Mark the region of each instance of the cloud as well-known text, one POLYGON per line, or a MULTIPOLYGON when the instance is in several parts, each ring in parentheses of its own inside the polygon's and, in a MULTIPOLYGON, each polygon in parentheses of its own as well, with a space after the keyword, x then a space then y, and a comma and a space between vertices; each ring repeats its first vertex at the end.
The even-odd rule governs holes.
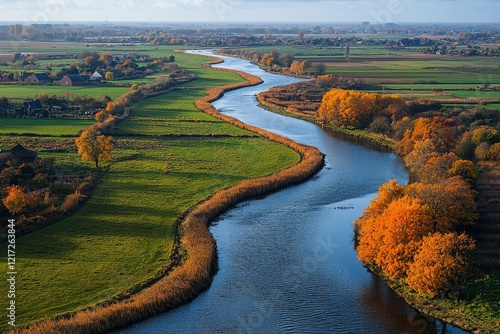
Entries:
POLYGON ((156 0, 153 2, 153 6, 154 8, 165 9, 175 8, 177 6, 175 2, 176 1, 164 0, 156 0))
POLYGON ((112 12, 115 19, 136 21, 141 20, 204 21, 226 20, 231 21, 322 21, 326 22, 335 21, 357 21, 432 22, 444 21, 483 22, 497 22, 496 14, 500 8, 500 0, 477 0, 473 2, 469 0, 306 0, 152 0, 148 1, 140 0, 0 0, 0 20, 43 21, 70 20, 105 20, 112 12))

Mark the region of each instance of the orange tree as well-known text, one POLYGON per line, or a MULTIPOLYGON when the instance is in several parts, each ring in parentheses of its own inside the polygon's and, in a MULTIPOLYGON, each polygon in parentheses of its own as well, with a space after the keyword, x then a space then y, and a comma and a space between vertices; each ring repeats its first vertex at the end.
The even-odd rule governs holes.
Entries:
POLYGON ((430 233, 432 229, 432 213, 428 206, 421 201, 407 196, 405 196, 390 203, 383 213, 377 217, 371 217, 364 222, 361 226, 358 248, 358 256, 361 261, 366 264, 374 263, 391 277, 398 278, 404 277, 409 266, 413 260, 413 256, 418 249, 422 238, 430 233))
POLYGON ((407 109, 406 102, 396 95, 384 95, 373 93, 369 93, 338 89, 332 89, 324 95, 322 102, 318 111, 318 116, 322 119, 340 126, 348 128, 363 128, 369 125, 376 115, 390 116, 394 119, 400 118, 406 113, 407 109))
POLYGON ((398 144, 396 148, 397 153, 403 156, 407 156, 414 148, 417 142, 428 140, 430 140, 434 148, 444 150, 455 147, 456 143, 455 133, 453 127, 445 121, 445 119, 438 117, 432 118, 418 118, 413 123, 413 127, 407 130, 406 131, 402 139, 398 144))
POLYGON ((78 154, 81 156, 83 161, 87 161, 95 163, 96 168, 99 168, 99 163, 111 160, 111 152, 113 148, 112 137, 102 135, 96 128, 95 126, 90 127, 81 134, 80 137, 75 140, 78 150, 78 154))
POLYGON ((412 183, 406 187, 408 195, 421 200, 432 210, 433 232, 447 232, 458 225, 471 225, 478 219, 477 208, 474 198, 476 193, 467 182, 460 177, 456 176, 437 183, 430 184, 416 183, 412 183))
POLYGON ((372 200, 369 205, 364 211, 361 217, 355 221, 355 231, 359 232, 364 222, 370 219, 374 218, 378 218, 393 201, 402 197, 405 195, 405 187, 394 180, 390 180, 390 181, 380 186, 377 193, 377 197, 372 200))
POLYGON ((411 288, 420 293, 424 293, 434 297, 442 291, 446 290, 449 284, 453 280, 457 280, 463 275, 466 268, 466 262, 465 253, 475 248, 474 240, 465 234, 459 235, 455 233, 436 233, 424 238, 420 248, 417 254, 407 273, 408 276, 406 281, 411 288))
POLYGON ((20 214, 26 211, 28 204, 28 199, 26 195, 23 190, 23 188, 17 185, 13 185, 7 188, 8 195, 4 198, 3 203, 4 205, 11 214, 15 215, 20 214))

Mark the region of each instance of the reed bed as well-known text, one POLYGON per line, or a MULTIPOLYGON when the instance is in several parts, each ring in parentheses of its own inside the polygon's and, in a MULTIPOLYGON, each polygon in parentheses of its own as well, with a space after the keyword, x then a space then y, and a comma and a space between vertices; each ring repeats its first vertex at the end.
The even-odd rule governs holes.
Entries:
MULTIPOLYGON (((246 180, 220 191, 191 211, 179 226, 179 242, 174 248, 185 254, 179 266, 174 267, 170 273, 153 284, 128 298, 104 305, 97 306, 69 315, 47 320, 10 331, 14 333, 37 334, 66 333, 80 334, 87 333, 104 333, 124 327, 179 306, 192 300, 199 294, 210 286, 216 266, 216 243, 208 228, 211 221, 226 210, 243 200, 263 195, 306 180, 320 170, 324 163, 324 156, 317 148, 300 144, 284 137, 244 123, 232 117, 220 114, 213 106, 211 102, 222 96, 224 92, 245 86, 258 84, 262 82, 260 78, 243 72, 224 69, 219 70, 236 73, 244 78, 247 82, 209 89, 206 96, 197 100, 195 104, 199 109, 217 118, 243 128, 257 133, 262 136, 286 145, 300 153, 301 161, 297 164, 273 174, 258 178, 246 180)), ((222 61, 214 56, 216 62, 222 61)))

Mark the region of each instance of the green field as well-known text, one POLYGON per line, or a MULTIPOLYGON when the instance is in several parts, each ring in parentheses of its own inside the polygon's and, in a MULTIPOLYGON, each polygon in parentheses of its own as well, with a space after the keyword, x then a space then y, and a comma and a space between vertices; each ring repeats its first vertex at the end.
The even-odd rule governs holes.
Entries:
MULTIPOLYGON (((260 46, 258 47, 246 47, 245 49, 267 53, 273 50, 278 51, 281 55, 286 53, 295 55, 299 59, 306 59, 326 57, 343 57, 345 53, 345 49, 338 46, 317 46, 313 47, 309 46, 260 46)), ((383 55, 406 54, 413 51, 411 50, 389 50, 382 46, 350 46, 350 53, 354 55, 383 55)))
POLYGON ((186 89, 151 100, 146 100, 136 105, 135 110, 129 118, 123 122, 119 124, 120 131, 133 134, 164 135, 174 135, 178 134, 189 135, 220 135, 243 136, 252 136, 253 133, 235 127, 229 124, 219 120, 215 120, 211 117, 205 114, 190 110, 189 102, 195 97, 202 97, 202 89, 194 90, 186 89), (169 118, 164 117, 166 107, 169 111, 169 118))
POLYGON ((398 94, 404 98, 413 99, 418 98, 457 99, 500 99, 500 91, 491 88, 500 85, 500 74, 497 57, 457 57, 418 53, 417 49, 390 50, 382 46, 351 46, 350 51, 350 59, 345 59, 345 51, 340 47, 304 47, 278 46, 276 47, 258 47, 246 48, 253 51, 268 52, 275 49, 280 55, 287 53, 293 54, 298 60, 308 60, 312 65, 322 63, 326 65, 326 72, 335 76, 359 79, 380 87, 376 92, 382 92, 398 94), (491 89, 485 90, 478 90, 484 88, 486 83, 491 89))
POLYGON ((63 53, 68 54, 79 54, 83 52, 112 53, 123 53, 132 52, 142 54, 148 54, 152 57, 164 57, 173 54, 173 50, 180 49, 186 49, 186 46, 177 46, 173 47, 169 46, 146 45, 135 45, 137 46, 123 45, 120 43, 88 43, 66 42, 34 42, 22 41, 18 42, 0 41, 0 54, 13 54, 17 52, 30 53, 28 54, 44 53, 59 54, 63 53))
POLYGON ((71 119, 59 118, 55 119, 51 118, 41 118, 37 119, 31 118, 24 119, 20 118, 12 119, 14 118, 2 118, 0 121, 0 134, 9 134, 18 135, 33 134, 40 135, 63 136, 76 136, 80 130, 86 128, 96 122, 91 119, 71 119))
MULTIPOLYGON (((203 68, 198 64, 206 58, 189 55, 179 55, 179 64, 195 72, 201 79, 186 84, 183 91, 160 96, 134 105, 131 117, 120 124, 115 136, 116 148, 110 168, 87 204, 70 217, 43 229, 17 239, 18 258, 17 263, 19 282, 17 288, 18 321, 19 325, 83 308, 115 296, 156 275, 168 259, 172 245, 176 219, 185 211, 220 189, 244 179, 268 174, 298 162, 301 158, 296 152, 258 136, 238 137, 252 133, 227 125, 195 109, 193 100, 203 95, 206 87, 242 81, 237 75, 203 68), (222 138, 204 134, 212 131, 229 136, 222 138), (120 132, 139 133, 146 136, 120 136, 120 132), (170 133, 181 135, 165 138, 157 136, 170 133), (182 135, 197 133, 200 137, 183 137, 182 135)), ((81 163, 76 153, 55 155, 56 161, 82 168, 90 167, 81 163)), ((37 142, 31 139, 15 137, 19 141, 37 142)), ((7 329, 4 323, 0 329, 7 329)))
POLYGON ((35 99, 38 94, 60 95, 63 93, 71 92, 79 96, 86 96, 96 98, 103 98, 107 95, 114 99, 119 97, 129 90, 129 87, 118 87, 96 86, 81 86, 65 87, 54 85, 55 86, 35 85, 24 85, 20 86, 8 85, 0 85, 0 97, 6 97, 12 100, 20 102, 26 99, 35 99))

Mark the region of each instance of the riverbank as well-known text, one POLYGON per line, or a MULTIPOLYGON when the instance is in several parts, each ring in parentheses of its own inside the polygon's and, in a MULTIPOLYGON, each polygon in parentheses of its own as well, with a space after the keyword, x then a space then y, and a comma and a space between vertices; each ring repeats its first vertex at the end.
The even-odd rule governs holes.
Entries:
MULTIPOLYGON (((423 297, 409 290, 408 286, 401 284, 397 281, 393 281, 376 271, 371 271, 376 275, 384 279, 387 283, 395 292, 406 300, 410 305, 424 314, 437 319, 440 319, 468 331, 480 333, 497 333, 500 327, 498 312, 494 310, 499 308, 492 295, 491 291, 497 291, 496 283, 498 274, 494 272, 486 279, 482 289, 475 291, 480 297, 469 302, 456 302, 452 300, 444 299, 431 299, 423 297)), ((279 114, 297 118, 327 127, 334 131, 365 139, 387 148, 395 149, 396 141, 361 130, 347 130, 334 125, 327 124, 322 124, 316 117, 297 111, 290 111, 282 106, 276 104, 269 101, 265 98, 266 94, 258 94, 258 99, 261 105, 268 110, 279 114)), ((477 290, 478 281, 470 282, 474 288, 470 288, 470 291, 477 290)))
POLYGON ((196 106, 211 115, 289 146, 301 154, 301 161, 293 166, 264 177, 244 181, 234 186, 227 188, 216 194, 189 213, 179 227, 180 234, 178 251, 183 255, 180 266, 174 268, 170 274, 154 284, 129 298, 112 304, 95 307, 64 317, 44 321, 38 324, 16 330, 17 333, 43 333, 77 331, 83 333, 107 332, 111 330, 123 327, 183 304, 191 300, 208 287, 215 270, 216 249, 215 242, 208 229, 211 220, 230 207, 242 200, 262 195, 305 180, 323 167, 323 155, 315 148, 295 143, 288 139, 242 123, 228 116, 220 115, 210 102, 218 98, 226 91, 260 83, 260 79, 237 71, 231 72, 244 75, 249 80, 240 84, 235 84, 210 89, 205 96, 196 101, 196 106))
POLYGON ((261 107, 269 111, 277 113, 286 116, 292 117, 310 122, 321 125, 323 127, 331 129, 334 131, 352 136, 357 138, 361 138, 375 143, 383 147, 394 149, 396 142, 387 137, 373 134, 366 131, 360 130, 353 130, 347 129, 337 126, 333 124, 327 124, 323 123, 315 116, 310 115, 303 113, 299 111, 293 112, 289 111, 281 106, 275 104, 265 99, 264 95, 261 92, 257 97, 261 107))

